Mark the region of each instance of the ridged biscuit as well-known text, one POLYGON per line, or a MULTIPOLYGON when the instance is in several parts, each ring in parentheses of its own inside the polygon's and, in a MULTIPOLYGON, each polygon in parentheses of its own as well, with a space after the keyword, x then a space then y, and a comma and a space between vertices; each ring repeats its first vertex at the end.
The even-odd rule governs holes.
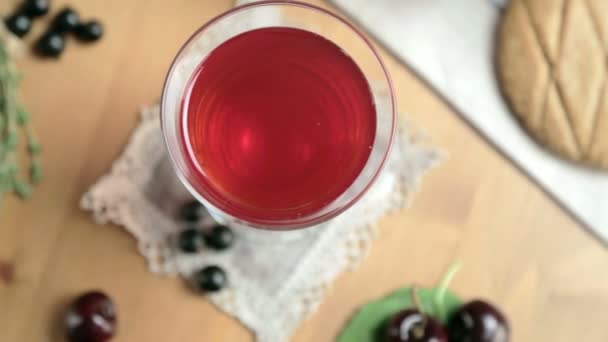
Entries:
POLYGON ((512 0, 504 14, 499 31, 499 39, 497 49, 497 71, 503 93, 523 125, 537 141, 551 150, 571 160, 608 170, 608 20, 608 0, 512 0))

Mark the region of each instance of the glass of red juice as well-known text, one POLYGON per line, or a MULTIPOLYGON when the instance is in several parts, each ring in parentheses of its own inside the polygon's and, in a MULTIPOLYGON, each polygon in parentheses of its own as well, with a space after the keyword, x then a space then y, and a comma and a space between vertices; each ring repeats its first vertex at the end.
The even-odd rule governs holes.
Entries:
POLYGON ((260 1, 233 9, 213 19, 193 34, 176 56, 166 79, 161 104, 161 119, 165 141, 176 172, 184 185, 219 221, 269 230, 287 230, 314 226, 333 218, 352 206, 363 196, 379 175, 386 161, 393 142, 396 123, 395 102, 391 83, 386 67, 371 42, 349 22, 322 8, 294 1, 260 1))

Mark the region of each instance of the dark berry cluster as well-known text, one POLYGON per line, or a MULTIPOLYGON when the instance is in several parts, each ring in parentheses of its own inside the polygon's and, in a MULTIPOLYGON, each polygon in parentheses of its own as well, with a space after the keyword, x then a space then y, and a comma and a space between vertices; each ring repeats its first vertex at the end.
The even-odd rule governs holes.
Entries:
MULTIPOLYGON (((58 13, 52 21, 49 28, 38 40, 35 46, 35 51, 40 55, 46 57, 59 57, 65 49, 67 36, 69 34, 73 34, 80 42, 94 42, 102 38, 104 31, 104 27, 99 21, 93 20, 84 22, 80 20, 80 15, 73 9, 66 7, 58 13)), ((50 0, 26 0, 18 9, 15 14, 5 18, 5 24, 9 31, 21 38, 29 33, 34 19, 48 14, 50 10, 50 0)))
MULTIPOLYGON (((228 227, 224 225, 215 225, 209 229, 205 230, 199 229, 198 224, 203 217, 205 212, 204 207, 198 202, 191 202, 186 204, 181 208, 180 215, 183 220, 188 222, 188 228, 181 232, 178 238, 178 247, 184 253, 196 253, 200 251, 204 248, 209 248, 216 251, 221 251, 225 250, 233 245, 235 238, 234 232, 228 227)), ((218 266, 214 265, 210 265, 196 272, 191 279, 192 283, 197 290, 204 292, 215 292, 224 288, 227 283, 227 276, 224 270, 218 266)))

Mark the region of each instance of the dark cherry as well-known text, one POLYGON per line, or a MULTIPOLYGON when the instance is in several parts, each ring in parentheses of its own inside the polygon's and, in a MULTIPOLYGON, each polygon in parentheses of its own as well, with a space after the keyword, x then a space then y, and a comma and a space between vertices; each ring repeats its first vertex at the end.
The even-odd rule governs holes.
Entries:
POLYGON ((386 334, 386 342, 448 342, 448 335, 445 329, 437 320, 414 309, 409 309, 400 312, 393 316, 387 327, 386 334))
POLYGON ((227 277, 225 271, 221 268, 217 266, 207 266, 194 274, 192 280, 195 286, 199 291, 204 292, 216 292, 222 289, 226 286, 227 282, 227 277))
POLYGON ((233 232, 229 227, 221 225, 216 225, 205 235, 205 239, 207 246, 213 249, 218 250, 224 250, 230 247, 233 243, 235 239, 235 236, 233 232))
POLYGON ((52 30, 61 33, 75 31, 80 24, 80 18, 78 13, 72 9, 68 7, 59 12, 53 21, 52 26, 52 30))
POLYGON ((8 30, 18 37, 24 37, 31 29, 32 25, 32 21, 30 17, 24 14, 16 14, 9 17, 5 19, 5 23, 8 30))
POLYGON ((510 331, 508 323, 503 314, 496 308, 492 305, 482 300, 474 300, 464 305, 451 315, 448 323, 448 327, 450 342, 507 342, 510 338, 510 331))
POLYGON ((22 8, 24 13, 31 17, 38 17, 46 15, 50 9, 50 0, 26 0, 22 8))
POLYGON ((117 324, 116 312, 115 307, 111 299, 105 294, 99 291, 92 291, 84 294, 79 297, 72 303, 67 312, 65 318, 65 322, 67 330, 67 335, 70 342, 102 342, 107 341, 115 335, 117 324))
POLYGON ((196 201, 192 201, 187 203, 182 206, 180 210, 180 217, 186 221, 195 222, 201 219, 204 214, 205 210, 202 204, 196 201))
POLYGON ((100 22, 96 21, 92 21, 78 25, 75 30, 76 37, 80 40, 86 42, 93 42, 98 40, 102 38, 104 33, 104 27, 100 22))
POLYGON ((64 35, 58 32, 51 31, 46 33, 40 38, 35 47, 37 52, 42 56, 47 57, 59 57, 65 49, 66 40, 64 35))
POLYGON ((205 245, 205 238, 204 234, 200 231, 194 228, 189 228, 180 233, 178 241, 180 250, 186 253, 196 253, 200 251, 205 245))

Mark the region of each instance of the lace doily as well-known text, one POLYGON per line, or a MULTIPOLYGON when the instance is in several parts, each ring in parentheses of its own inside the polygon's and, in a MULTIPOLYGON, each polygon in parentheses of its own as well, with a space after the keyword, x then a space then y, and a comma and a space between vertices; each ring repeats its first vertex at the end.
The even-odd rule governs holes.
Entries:
MULTIPOLYGON (((134 132, 124 154, 113 164, 111 172, 100 179, 81 199, 82 209, 91 210, 97 223, 112 223, 122 226, 137 239, 140 252, 147 259, 150 270, 158 274, 188 276, 205 265, 218 265, 226 270, 230 285, 220 292, 209 296, 210 300, 223 310, 237 318, 254 332, 259 342, 274 342, 287 341, 302 320, 309 316, 321 302, 328 287, 341 272, 357 265, 369 248, 375 232, 375 222, 384 215, 407 205, 424 173, 440 159, 435 149, 426 145, 419 134, 411 134, 402 126, 385 171, 365 197, 349 210, 330 222, 308 229, 290 232, 277 232, 236 229, 237 241, 232 248, 224 252, 205 251, 195 255, 183 254, 176 248, 176 236, 187 226, 176 218, 179 206, 192 199, 176 177, 166 154, 161 132, 158 107, 143 109, 141 124, 134 132)), ((213 220, 208 216, 202 223, 203 228, 213 225, 213 220)))

